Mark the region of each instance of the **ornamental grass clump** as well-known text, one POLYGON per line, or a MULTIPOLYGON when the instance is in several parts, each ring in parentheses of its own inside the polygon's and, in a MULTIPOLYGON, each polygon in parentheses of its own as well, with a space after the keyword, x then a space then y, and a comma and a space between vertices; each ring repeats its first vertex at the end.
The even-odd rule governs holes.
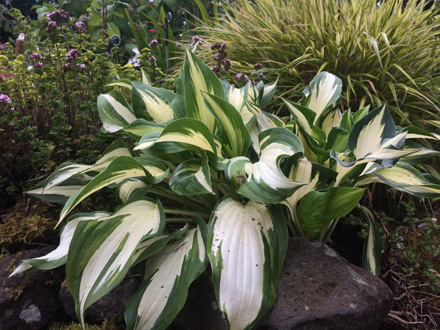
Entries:
MULTIPOLYGON (((220 41, 226 42, 236 72, 252 72, 252 63, 261 62, 264 66, 263 73, 281 77, 277 86, 281 96, 288 97, 298 96, 316 74, 324 70, 337 75, 344 83, 341 106, 345 109, 363 104, 370 104, 375 107, 387 102, 394 117, 399 125, 416 124, 422 125, 431 124, 440 128, 440 38, 440 17, 436 6, 428 7, 425 1, 405 0, 381 1, 380 7, 375 0, 331 1, 314 0, 310 1, 300 0, 263 0, 259 1, 235 1, 225 5, 226 14, 214 22, 199 21, 200 29, 205 32, 203 37, 208 44, 220 41)), ((210 52, 205 47, 203 57, 210 58, 210 52)))
MULTIPOLYGON (((430 197, 440 195, 440 182, 422 175, 415 167, 416 162, 436 152, 423 148, 410 140, 418 138, 438 139, 438 135, 421 130, 413 132, 397 129, 385 105, 370 112, 365 107, 354 114, 349 111, 342 113, 337 105, 342 89, 342 82, 335 76, 324 71, 313 79, 301 103, 286 102, 294 120, 286 123, 276 116, 260 110, 273 98, 276 85, 248 84, 239 89, 220 79, 188 49, 180 76, 176 82, 176 92, 151 86, 146 76, 142 83, 123 80, 112 83, 116 88, 131 92, 131 103, 116 89, 98 97, 98 108, 104 129, 110 132, 124 131, 137 142, 133 150, 120 141, 114 142, 94 165, 64 163, 51 175, 28 193, 39 198, 64 203, 58 225, 64 224, 59 247, 45 256, 22 261, 12 275, 35 268, 50 269, 66 264, 67 284, 75 302, 76 312, 84 328, 86 309, 118 285, 132 267, 141 273, 143 282, 136 293, 127 301, 125 317, 128 329, 166 329, 185 303, 189 286, 210 264, 214 288, 220 309, 231 329, 248 329, 253 327, 273 305, 288 243, 288 227, 294 235, 326 241, 339 218, 344 216, 357 206, 364 193, 364 186, 372 182, 382 182, 414 195, 430 197), (114 189, 118 207, 111 213, 106 210, 68 216, 81 201, 106 187, 114 189)), ((369 227, 369 235, 365 245, 365 266, 377 275, 380 242, 371 213, 366 207, 358 206, 364 211, 369 227)))

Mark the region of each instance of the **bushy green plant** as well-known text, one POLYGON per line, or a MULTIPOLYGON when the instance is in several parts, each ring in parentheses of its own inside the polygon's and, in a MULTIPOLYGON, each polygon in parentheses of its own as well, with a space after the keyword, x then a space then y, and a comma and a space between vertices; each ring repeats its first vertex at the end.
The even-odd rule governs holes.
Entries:
MULTIPOLYGON (((226 42, 235 70, 249 75, 254 70, 252 66, 257 61, 265 66, 259 71, 279 77, 279 89, 282 97, 298 96, 315 75, 324 70, 333 73, 343 80, 344 86, 342 105, 345 109, 362 104, 371 104, 376 107, 386 102, 400 125, 411 123, 422 125, 431 124, 440 128, 440 78, 439 74, 440 56, 440 17, 435 6, 425 8, 425 1, 401 0, 381 1, 380 7, 375 0, 334 1, 274 0, 236 1, 226 7, 226 12, 217 23, 207 24, 205 20, 200 28, 206 43, 226 42)), ((209 49, 205 48, 205 58, 210 58, 209 49)))
MULTIPOLYGON (((119 206, 113 214, 103 211, 71 216, 62 231, 59 247, 48 255, 23 261, 13 275, 33 268, 50 269, 66 263, 67 283, 75 301, 77 315, 84 327, 84 310, 120 283, 131 267, 137 267, 143 273, 143 285, 126 303, 126 322, 129 329, 166 328, 184 305, 191 282, 201 274, 210 262, 218 305, 232 329, 249 329, 272 307, 288 243, 288 227, 297 235, 325 240, 340 217, 345 216, 359 203, 364 191, 360 186, 379 181, 410 193, 427 196, 440 194, 440 182, 431 182, 402 159, 426 156, 434 152, 404 141, 408 137, 436 138, 431 133, 420 130, 416 133, 398 132, 385 105, 374 110, 362 109, 355 114, 348 110, 342 115, 336 105, 343 85, 336 76, 324 72, 314 78, 301 104, 287 103, 295 120, 289 123, 261 110, 273 97, 276 85, 248 84, 238 89, 221 80, 188 49, 181 74, 176 83, 176 93, 139 82, 116 82, 131 93, 131 104, 116 90, 98 96, 98 108, 104 128, 110 132, 124 131, 138 141, 133 151, 120 141, 114 142, 94 165, 64 163, 36 188, 28 193, 43 199, 65 203, 58 224, 84 199, 106 187, 115 189, 119 206)), ((370 225, 366 249, 366 266, 374 273, 378 272, 379 241, 374 229, 374 220, 369 210, 362 207, 370 225)))

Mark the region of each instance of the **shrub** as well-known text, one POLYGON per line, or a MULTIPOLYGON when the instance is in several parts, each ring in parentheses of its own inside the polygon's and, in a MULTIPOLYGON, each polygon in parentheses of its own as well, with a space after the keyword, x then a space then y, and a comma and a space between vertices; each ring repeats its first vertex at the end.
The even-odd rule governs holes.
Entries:
MULTIPOLYGON (((382 182, 415 195, 430 197, 440 195, 440 183, 429 177, 423 177, 417 169, 406 162, 435 153, 409 142, 405 138, 437 138, 423 129, 416 132, 397 131, 385 105, 374 110, 362 109, 355 114, 348 110, 342 115, 335 104, 341 95, 342 83, 335 75, 323 72, 314 78, 301 104, 287 103, 296 121, 286 123, 274 115, 260 110, 272 99, 276 85, 248 84, 238 89, 221 80, 188 49, 181 74, 176 83, 176 93, 139 82, 119 84, 131 92, 131 105, 117 89, 98 97, 98 108, 104 128, 111 132, 124 131, 138 141, 133 151, 120 141, 114 142, 94 165, 65 163, 29 193, 42 199, 65 203, 58 224, 84 199, 106 187, 115 189, 119 207, 112 213, 101 211, 72 215, 63 228, 59 247, 48 255, 23 261, 13 275, 33 268, 50 269, 66 263, 67 283, 75 301, 77 315, 84 325, 84 310, 120 283, 131 267, 136 267, 143 273, 143 284, 126 304, 126 322, 129 329, 166 328, 184 305, 189 285, 211 264, 215 290, 220 308, 232 329, 250 329, 272 306, 288 243, 288 226, 295 235, 326 240, 340 218, 357 206, 364 192, 362 186, 374 182, 382 182)), ((371 211, 361 206, 369 224, 369 235, 365 245, 365 265, 375 274, 379 271, 380 239, 376 232, 371 211)))
MULTIPOLYGON (((368 103, 378 106, 386 102, 400 125, 411 123, 430 124, 440 128, 440 78, 439 74, 440 56, 440 17, 435 6, 424 8, 426 2, 413 0, 408 1, 400 0, 381 1, 381 6, 376 5, 376 0, 333 1, 275 0, 237 1, 226 7, 226 14, 216 23, 199 22, 200 30, 205 32, 204 37, 207 43, 226 42, 236 72, 252 73, 254 62, 261 62, 265 67, 259 71, 279 78, 280 95, 288 98, 299 96, 308 83, 317 73, 326 70, 341 78, 345 87, 341 104, 345 109, 368 103)), ((209 49, 205 48, 204 58, 210 58, 209 49)))

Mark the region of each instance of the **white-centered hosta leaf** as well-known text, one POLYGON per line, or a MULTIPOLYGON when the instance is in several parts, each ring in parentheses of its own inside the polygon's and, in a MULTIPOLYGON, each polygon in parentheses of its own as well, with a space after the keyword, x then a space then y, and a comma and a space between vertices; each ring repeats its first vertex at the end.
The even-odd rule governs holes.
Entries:
POLYGON ((189 196, 199 194, 214 194, 211 183, 210 172, 209 166, 206 160, 198 159, 191 159, 183 162, 175 169, 169 181, 169 185, 172 190, 181 195, 187 195, 189 196))
POLYGON ((161 204, 146 200, 138 200, 124 206, 104 221, 93 220, 79 223, 72 238, 69 249, 66 268, 67 280, 68 285, 75 302, 76 313, 84 327, 84 312, 93 303, 116 287, 123 279, 132 263, 133 258, 140 242, 145 239, 162 233, 165 225, 165 220, 161 204))
POLYGON ((141 192, 141 195, 145 195, 148 186, 146 182, 143 180, 139 178, 130 178, 126 180, 125 180, 118 186, 117 193, 122 203, 125 203, 130 200, 137 197, 142 197, 137 195, 137 193, 141 192))
POLYGON ((328 113, 324 119, 321 125, 321 128, 326 134, 328 136, 333 127, 339 127, 341 123, 342 118, 342 114, 340 110, 338 109, 334 109, 334 110, 328 113))
POLYGON ((397 137, 395 125, 387 108, 385 105, 376 109, 361 119, 355 124, 351 133, 350 134, 348 142, 350 150, 352 150, 357 159, 362 159, 382 149, 385 149, 401 141, 404 135, 399 134, 397 137))
POLYGON ((280 202, 290 195, 297 189, 305 184, 290 180, 285 176, 280 168, 280 162, 282 158, 289 157, 304 152, 300 140, 291 132, 281 128, 275 128, 262 132, 259 137, 260 141, 260 157, 259 161, 252 163, 247 157, 236 157, 230 160, 226 167, 225 173, 228 179, 238 187, 238 192, 242 195, 252 200, 265 203, 271 203, 280 202))
POLYGON ((76 228, 79 222, 84 221, 103 219, 110 215, 106 212, 99 211, 94 213, 84 214, 77 214, 71 217, 61 231, 59 246, 54 250, 44 256, 38 257, 32 259, 22 260, 13 273, 10 274, 10 277, 21 273, 34 267, 43 270, 53 269, 66 263, 68 249, 76 228))
POLYGON ((240 88, 237 88, 226 82, 221 81, 224 83, 226 100, 232 105, 240 114, 245 125, 248 125, 251 120, 253 119, 254 115, 250 112, 246 106, 247 99, 248 95, 249 87, 250 83, 240 88))
POLYGON ((422 198, 434 198, 440 196, 440 184, 431 182, 414 167, 409 164, 402 161, 399 161, 395 166, 388 168, 381 168, 375 171, 362 180, 361 180, 355 185, 362 186, 373 182, 384 183, 396 189, 416 196, 422 198))
POLYGON ((330 73, 326 72, 321 72, 311 81, 308 89, 309 93, 307 96, 305 106, 311 110, 316 113, 314 124, 316 122, 324 111, 325 110, 339 99, 342 91, 342 81, 336 76, 330 73))
POLYGON ((122 156, 126 156, 130 157, 131 155, 130 151, 124 143, 120 141, 115 141, 105 150, 103 156, 93 165, 88 165, 78 164, 67 162, 62 164, 44 181, 43 192, 44 194, 44 190, 52 188, 69 179, 85 173, 92 172, 100 172, 106 168, 111 161, 118 157, 122 156))
POLYGON ((210 132, 215 132, 215 120, 213 115, 206 106, 203 96, 203 92, 215 95, 224 99, 224 93, 222 85, 217 76, 211 71, 209 67, 205 64, 194 54, 188 49, 186 49, 186 54, 183 66, 183 77, 184 97, 187 115, 188 117, 197 119, 204 123, 210 132))
POLYGON ((287 105, 288 109, 296 121, 307 134, 311 135, 312 133, 313 122, 316 115, 311 110, 297 104, 294 104, 287 101, 283 99, 284 103, 287 105))
POLYGON ((134 120, 131 124, 124 128, 124 131, 129 133, 132 134, 138 138, 140 138, 146 134, 148 133, 157 132, 162 132, 162 131, 165 126, 164 124, 159 124, 152 122, 146 120, 142 118, 134 120))
POLYGON ((377 276, 380 271, 380 260, 382 248, 382 239, 375 225, 375 220, 372 211, 365 207, 360 205, 359 206, 363 213, 367 221, 368 225, 368 234, 364 242, 363 251, 362 263, 364 268, 370 271, 373 275, 377 276))
POLYGON ((276 297, 278 279, 282 268, 287 247, 288 235, 284 217, 279 207, 268 209, 265 205, 256 203, 251 201, 245 205, 227 196, 217 205, 210 221, 207 248, 213 274, 214 285, 219 307, 226 318, 232 330, 250 329, 271 307, 276 297))
POLYGON ((86 183, 90 181, 90 178, 85 175, 81 175, 74 178, 64 181, 56 186, 45 188, 43 186, 43 181, 33 189, 25 193, 35 197, 48 202, 64 204, 69 198, 82 188, 83 188, 86 183))
POLYGON ((264 108, 269 104, 273 97, 275 93, 278 81, 278 77, 276 81, 274 84, 268 85, 264 85, 263 94, 259 102, 259 106, 263 109, 264 108))
POLYGON ((103 124, 104 129, 110 132, 115 132, 127 126, 132 122, 137 119, 130 106, 122 95, 114 90, 106 94, 101 94, 98 98, 97 102, 99 115, 101 120, 103 124))
POLYGON ((223 99, 216 96, 204 93, 203 96, 208 107, 219 123, 220 129, 219 138, 221 139, 224 150, 229 158, 235 157, 247 154, 250 144, 250 136, 248 131, 244 124, 242 117, 232 105, 223 99))
POLYGON ((190 285, 205 269, 207 264, 205 245, 203 236, 207 233, 199 227, 197 228, 189 229, 185 235, 180 239, 170 243, 149 258, 145 265, 144 281, 141 289, 137 292, 127 301, 125 315, 128 330, 138 330, 165 329, 172 321, 184 305, 187 297, 187 292, 190 285))
POLYGON ((200 149, 208 151, 214 154, 216 153, 216 146, 211 133, 207 127, 201 121, 190 118, 181 118, 183 119, 178 119, 168 124, 162 132, 155 142, 155 147, 160 148, 159 144, 161 143, 170 142, 184 147, 189 150, 194 150, 196 151, 200 149))
POLYGON ((83 187, 70 197, 66 203, 60 214, 60 219, 58 225, 70 211, 84 199, 88 196, 97 191, 113 183, 116 183, 128 178, 145 176, 145 170, 137 161, 130 157, 122 156, 113 160, 104 171, 99 174, 91 181, 87 185, 83 187))
POLYGON ((163 123, 173 119, 174 117, 174 113, 171 104, 175 96, 174 93, 165 89, 152 86, 137 82, 132 82, 132 100, 133 108, 137 116, 148 120, 152 120, 157 123, 163 123))

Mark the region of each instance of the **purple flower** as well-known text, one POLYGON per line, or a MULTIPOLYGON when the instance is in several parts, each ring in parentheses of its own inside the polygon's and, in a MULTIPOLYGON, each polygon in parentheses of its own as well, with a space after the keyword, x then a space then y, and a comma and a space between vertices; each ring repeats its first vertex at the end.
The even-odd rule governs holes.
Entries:
POLYGON ((48 32, 55 30, 57 27, 57 22, 54 21, 50 21, 47 26, 46 29, 47 33, 48 32))
POLYGON ((212 72, 213 71, 215 74, 219 74, 220 72, 220 67, 216 65, 210 68, 212 72))
POLYGON ((263 79, 264 77, 265 79, 265 76, 263 72, 260 72, 258 75, 259 77, 263 79))
POLYGON ((222 61, 222 63, 224 66, 227 71, 231 66, 232 68, 232 64, 230 59, 226 58, 226 59, 222 61))
POLYGON ((52 12, 46 15, 46 16, 50 21, 54 21, 58 23, 68 22, 71 19, 70 16, 69 12, 66 11, 62 9, 60 10, 55 10, 52 12))
POLYGON ((151 64, 152 63, 156 63, 157 60, 155 56, 152 55, 150 59, 151 64))
POLYGON ((243 73, 239 73, 237 74, 236 75, 236 79, 239 80, 243 79, 244 75, 243 73))
POLYGON ((198 42, 201 46, 203 43, 203 39, 197 35, 192 37, 192 41, 194 44, 198 42))
POLYGON ((255 67, 253 68, 257 70, 262 68, 264 66, 260 63, 255 63, 253 66, 255 67))
POLYGON ((149 44, 150 47, 157 47, 159 44, 157 40, 155 39, 153 39, 149 44))
POLYGON ((0 94, 0 103, 5 104, 11 103, 12 102, 11 98, 7 95, 3 94, 0 94))
POLYGON ((220 45, 220 50, 224 50, 225 47, 226 49, 226 42, 222 42, 220 45))
POLYGON ((4 43, 0 46, 0 50, 4 50, 6 48, 6 44, 4 43))
POLYGON ((84 22, 80 21, 76 23, 75 23, 73 27, 74 30, 81 34, 82 33, 87 33, 86 24, 84 22))
POLYGON ((87 69, 86 65, 84 64, 80 64, 80 68, 82 72, 85 72, 87 69))
POLYGON ((40 60, 39 62, 37 62, 33 64, 33 68, 36 68, 34 69, 39 68, 40 68, 44 65, 43 64, 40 60))
POLYGON ((11 112, 15 111, 15 107, 12 107, 8 110, 11 112))
POLYGON ((66 61, 72 61, 76 60, 80 55, 81 57, 81 53, 78 50, 74 49, 70 49, 72 50, 69 50, 66 57, 66 61))
POLYGON ((69 69, 69 64, 62 64, 61 67, 63 71, 68 71, 69 69))
POLYGON ((220 54, 215 54, 214 57, 214 59, 218 61, 219 59, 220 61, 220 54))
POLYGON ((31 61, 38 60, 42 58, 42 56, 38 53, 32 53, 29 58, 31 61))

